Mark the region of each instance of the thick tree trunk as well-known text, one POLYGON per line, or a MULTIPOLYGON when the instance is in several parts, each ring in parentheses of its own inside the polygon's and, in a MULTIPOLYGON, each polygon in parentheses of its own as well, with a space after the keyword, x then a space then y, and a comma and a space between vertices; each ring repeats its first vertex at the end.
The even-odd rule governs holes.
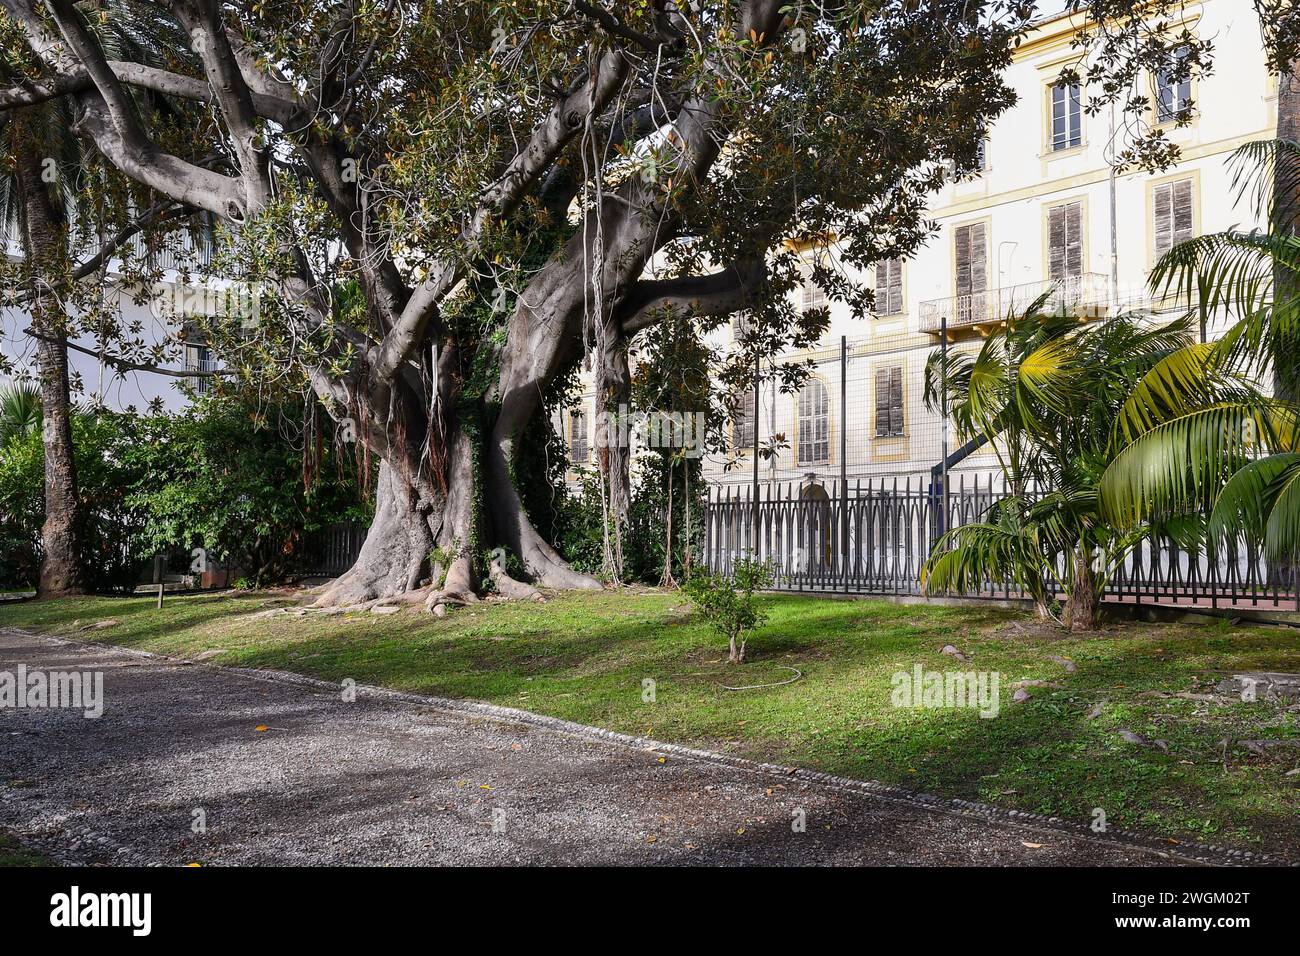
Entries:
POLYGON ((601 589, 601 583, 592 576, 573 570, 540 534, 529 519, 509 473, 515 439, 535 416, 546 388, 580 347, 584 283, 583 256, 569 248, 552 262, 530 286, 513 316, 507 342, 501 355, 499 379, 496 395, 498 412, 485 452, 485 496, 496 540, 518 555, 535 584, 561 589, 601 589))
POLYGON ((1093 554, 1091 548, 1081 545, 1076 549, 1072 586, 1067 605, 1068 622, 1071 631, 1091 631, 1096 629, 1098 623, 1099 597, 1096 577, 1092 564, 1093 554))
POLYGON ((626 340, 618 323, 611 318, 604 325, 597 351, 596 398, 602 428, 598 429, 598 463, 607 488, 610 523, 611 552, 606 559, 606 573, 615 580, 622 580, 624 573, 624 543, 630 508, 630 446, 625 441, 626 416, 630 402, 630 374, 626 340))
POLYGON ((427 514, 422 512, 414 489, 385 460, 380 466, 376 489, 376 513, 357 559, 351 569, 335 581, 317 600, 317 605, 354 604, 415 590, 426 570, 429 557, 435 546, 434 534, 427 514))
POLYGON ((36 333, 43 421, 45 519, 42 530, 43 555, 37 588, 39 597, 57 597, 85 592, 79 557, 81 522, 71 425, 67 345, 63 338, 68 326, 57 297, 46 287, 47 277, 62 274, 66 257, 66 218, 59 194, 54 195, 42 175, 45 168, 29 110, 14 113, 12 133, 15 151, 15 177, 23 212, 25 254, 32 284, 32 324, 36 333))

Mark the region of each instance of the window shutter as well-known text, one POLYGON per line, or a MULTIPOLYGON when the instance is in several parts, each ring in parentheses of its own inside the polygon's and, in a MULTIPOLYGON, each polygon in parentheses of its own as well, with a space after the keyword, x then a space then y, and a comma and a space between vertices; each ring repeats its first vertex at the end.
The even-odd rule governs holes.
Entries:
POLYGON ((876 437, 886 437, 889 433, 891 422, 891 402, 890 369, 881 368, 876 370, 875 381, 876 428, 876 437))
POLYGON ((902 261, 895 259, 880 261, 875 267, 876 289, 876 312, 883 315, 895 314, 903 311, 902 294, 902 261))
POLYGON ((971 293, 982 293, 987 289, 985 223, 978 223, 967 227, 970 231, 970 273, 971 293))
POLYGON ((586 463, 589 459, 587 428, 587 417, 584 410, 573 410, 571 414, 570 433, 570 455, 572 463, 586 463))
POLYGON ((733 447, 739 449, 752 448, 755 440, 755 426, 754 407, 755 389, 749 389, 738 400, 733 420, 733 447))
POLYGON ((955 273, 956 295, 967 295, 971 290, 971 257, 970 226, 964 226, 957 229, 955 233, 955 256, 956 264, 955 273))
POLYGON ((890 434, 894 436, 902 436, 904 431, 903 384, 901 367, 895 367, 890 370, 890 434))
POLYGON ((1065 267, 1067 277, 1078 277, 1082 275, 1083 270, 1082 203, 1077 202, 1066 205, 1065 222, 1065 238, 1066 244, 1065 267))
POLYGON ((1155 189, 1153 195, 1153 214, 1154 250, 1157 256, 1162 255, 1175 245, 1193 238, 1194 232, 1193 182, 1189 179, 1159 186, 1155 189))
POLYGON ((1177 244, 1193 238, 1193 211, 1192 180, 1182 180, 1172 185, 1172 243, 1177 244))
POLYGON ((1049 209, 1049 278, 1054 281, 1082 275, 1082 203, 1075 202, 1049 209))
POLYGON ((1066 245, 1066 206, 1059 206, 1049 209, 1049 279, 1054 280, 1062 278, 1065 273, 1066 245))
POLYGON ((1168 185, 1163 185, 1155 188, 1153 195, 1153 218, 1154 250, 1157 256, 1163 255, 1172 246, 1172 188, 1168 185))

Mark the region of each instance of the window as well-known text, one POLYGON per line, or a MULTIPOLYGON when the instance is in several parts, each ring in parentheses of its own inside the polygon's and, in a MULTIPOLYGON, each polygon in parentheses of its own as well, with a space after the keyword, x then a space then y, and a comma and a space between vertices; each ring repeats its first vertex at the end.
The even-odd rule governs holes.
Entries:
POLYGON ((737 450, 752 449, 756 438, 755 429, 756 422, 755 415, 755 390, 751 388, 742 393, 734 411, 732 421, 732 440, 733 448, 737 450))
POLYGON ((982 135, 977 144, 976 163, 977 161, 976 171, 980 172, 987 171, 988 167, 987 160, 987 137, 982 135))
POLYGON ((1192 238, 1194 233, 1193 214, 1193 180, 1186 179, 1156 186, 1153 191, 1153 219, 1154 251, 1157 257, 1163 255, 1176 245, 1192 238))
POLYGON ((585 409, 571 409, 570 417, 569 455, 572 464, 585 463, 589 461, 590 455, 588 441, 588 417, 585 409))
POLYGON ((824 292, 815 282, 811 276, 806 274, 800 286, 799 292, 800 296, 800 312, 806 312, 816 309, 824 308, 826 304, 826 298, 824 292))
MULTIPOLYGON (((207 346, 199 344, 185 344, 185 362, 187 371, 212 372, 216 370, 216 362, 210 350, 207 346)), ((206 395, 211 393, 213 389, 213 383, 210 375, 194 376, 190 381, 197 395, 206 395)))
POLYGON ((955 228, 954 235, 956 313, 955 320, 959 325, 985 320, 987 281, 987 244, 985 223, 975 223, 955 228))
POLYGON ((876 312, 881 315, 893 315, 903 312, 902 260, 892 259, 877 263, 875 267, 876 279, 876 312))
POLYGON ((877 369, 875 384, 876 412, 876 438, 904 436, 903 377, 903 370, 901 366, 877 369))
POLYGON ((1082 203, 1078 201, 1052 207, 1048 211, 1048 254, 1049 280, 1059 280, 1081 277, 1083 269, 1082 203))
POLYGON ((1082 142, 1081 129, 1080 86, 1076 83, 1059 83, 1051 86, 1051 134, 1050 145, 1053 152, 1080 146, 1082 142))
POLYGON ((829 462, 829 403, 827 389, 822 382, 814 380, 807 383, 800 391, 798 397, 798 465, 805 465, 829 462))
MULTIPOLYGON (((1177 79, 1169 73, 1161 72, 1156 77, 1156 123, 1164 123, 1174 121, 1191 106, 1191 80, 1190 75, 1177 79)), ((1186 47, 1180 47, 1175 56, 1181 62, 1187 55, 1186 47)))

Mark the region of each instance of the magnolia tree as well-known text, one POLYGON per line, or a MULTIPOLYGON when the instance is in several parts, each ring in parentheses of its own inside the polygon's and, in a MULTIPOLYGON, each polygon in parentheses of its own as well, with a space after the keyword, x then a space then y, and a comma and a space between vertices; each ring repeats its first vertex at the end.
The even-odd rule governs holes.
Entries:
MULTIPOLYGON (((487 576, 508 597, 534 596, 533 586, 596 588, 599 582, 570 568, 536 529, 521 499, 528 458, 554 385, 590 355, 600 409, 616 408, 628 395, 627 345, 644 329, 682 315, 706 323, 745 310, 747 350, 717 377, 724 387, 744 385, 762 357, 815 339, 826 326, 826 310, 794 312, 786 294, 805 277, 861 315, 874 303, 851 276, 875 260, 906 254, 926 235, 925 198, 949 176, 973 167, 983 127, 1014 100, 1001 75, 1033 5, 1005 0, 793 3, 788 0, 658 0, 629 4, 558 0, 513 3, 188 0, 138 4, 173 20, 189 49, 170 67, 117 56, 103 42, 108 5, 70 0, 0 0, 37 66, 0 96, 0 109, 63 95, 75 103, 77 128, 114 167, 162 199, 207 211, 225 226, 215 277, 259 290, 255 310, 207 330, 235 377, 314 389, 348 437, 379 462, 375 519, 355 565, 320 596, 320 604, 353 603, 402 594, 434 601, 471 601, 487 576), (177 98, 205 107, 188 140, 160 135, 145 93, 177 98), (809 254, 832 241, 837 255, 809 254)), ((627 507, 627 448, 597 441, 615 526, 627 507)))

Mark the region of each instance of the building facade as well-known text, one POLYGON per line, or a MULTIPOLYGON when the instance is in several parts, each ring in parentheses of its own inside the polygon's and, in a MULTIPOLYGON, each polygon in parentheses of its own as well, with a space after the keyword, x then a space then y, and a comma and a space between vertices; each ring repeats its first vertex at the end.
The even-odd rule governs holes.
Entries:
MULTIPOLYGON (((163 249, 150 254, 151 266, 159 271, 160 280, 145 297, 125 288, 119 260, 111 260, 106 264, 104 291, 110 310, 144 353, 158 346, 169 358, 161 365, 175 371, 211 372, 217 368, 216 360, 186 316, 198 311, 215 314, 228 305, 229 291, 182 279, 186 273, 211 263, 214 239, 205 217, 163 249)), ((93 334, 84 332, 72 340, 68 357, 70 374, 76 386, 74 401, 118 410, 158 408, 175 412, 188 403, 191 394, 209 391, 211 377, 162 375, 150 371, 120 368, 105 358, 104 349, 93 334)), ((0 304, 0 351, 20 370, 35 372, 35 341, 26 333, 31 317, 21 308, 0 304)), ((16 207, 2 195, 8 184, 0 179, 0 208, 8 211, 0 227, 0 252, 14 260, 23 256, 16 207)), ((130 248, 132 256, 146 255, 138 235, 130 248)), ((105 346, 110 359, 114 352, 112 343, 105 346)))
MULTIPOLYGON (((960 443, 924 401, 924 367, 943 338, 950 348, 973 349, 1009 315, 1047 293, 1048 305, 1097 319, 1135 308, 1176 315, 1184 309, 1152 298, 1146 280, 1157 258, 1173 244, 1203 233, 1256 226, 1249 198, 1239 202, 1227 161, 1240 144, 1275 136, 1278 81, 1266 68, 1257 17, 1248 0, 1209 0, 1188 5, 1174 28, 1214 38, 1217 69, 1209 77, 1174 84, 1149 76, 1151 109, 1146 122, 1160 127, 1179 148, 1179 163, 1163 173, 1115 172, 1110 161, 1127 136, 1115 109, 1088 115, 1085 89, 1059 84, 1061 68, 1079 64, 1080 53, 1071 43, 1081 21, 1064 14, 1041 21, 1016 50, 1007 77, 1019 101, 988 127, 980 170, 934 195, 928 214, 935 227, 928 241, 906 260, 875 263, 865 276, 843 268, 876 290, 876 312, 859 317, 809 284, 795 293, 796 308, 830 307, 829 332, 815 349, 781 356, 787 362, 813 361, 813 376, 797 395, 761 385, 755 424, 750 395, 731 424, 731 453, 706 460, 706 476, 717 485, 748 485, 753 481, 752 446, 780 435, 785 447, 760 462, 759 483, 809 485, 847 476, 849 480, 925 479, 960 443), (1191 100, 1191 124, 1176 128, 1172 118, 1191 100)), ((575 461, 592 460, 594 396, 589 390, 561 423, 575 461)), ((953 482, 994 471, 995 458, 987 448, 952 465, 953 482)), ((724 347, 744 333, 741 322, 717 334, 724 347)), ((834 246, 804 255, 835 254, 834 246)))

